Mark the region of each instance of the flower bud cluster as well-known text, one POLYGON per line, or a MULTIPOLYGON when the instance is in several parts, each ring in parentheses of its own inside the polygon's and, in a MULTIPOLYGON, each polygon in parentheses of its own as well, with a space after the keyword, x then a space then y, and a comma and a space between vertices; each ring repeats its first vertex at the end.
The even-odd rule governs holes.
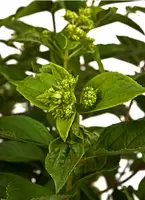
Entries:
POLYGON ((86 31, 84 31, 80 28, 75 25, 71 24, 69 24, 66 28, 66 33, 69 39, 76 41, 78 41, 87 37, 86 33, 84 32, 86 31))
POLYGON ((82 8, 80 9, 78 14, 69 10, 67 10, 65 15, 64 17, 69 23, 65 30, 67 35, 69 39, 76 41, 82 40, 83 39, 87 40, 88 38, 86 31, 88 31, 94 28, 94 23, 92 19, 92 17, 91 8, 82 8))
POLYGON ((66 20, 71 24, 75 24, 78 18, 78 15, 76 13, 69 10, 67 10, 64 17, 65 17, 66 20))
POLYGON ((43 103, 50 108, 47 110, 51 112, 55 119, 56 118, 61 118, 66 119, 71 117, 71 116, 74 112, 74 103, 76 103, 76 99, 74 93, 74 88, 77 82, 77 78, 75 78, 70 75, 71 76, 69 76, 58 82, 57 81, 57 85, 50 88, 44 92, 45 93, 38 96, 37 95, 37 100, 38 100, 43 103))
POLYGON ((95 90, 92 86, 88 86, 84 88, 83 92, 82 101, 82 105, 86 108, 94 106, 95 102, 96 104, 97 96, 97 90, 95 90))
POLYGON ((82 28, 84 30, 88 31, 92 29, 93 27, 94 29, 94 23, 92 19, 92 13, 91 8, 87 8, 83 9, 85 8, 80 8, 79 11, 79 20, 78 18, 77 23, 81 29, 82 28))

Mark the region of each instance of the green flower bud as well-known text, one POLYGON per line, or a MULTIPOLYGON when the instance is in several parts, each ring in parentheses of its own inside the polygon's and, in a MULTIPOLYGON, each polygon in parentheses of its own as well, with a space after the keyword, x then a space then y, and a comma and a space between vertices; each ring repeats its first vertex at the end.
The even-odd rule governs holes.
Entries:
POLYGON ((92 86, 88 86, 84 88, 83 93, 82 99, 82 103, 85 108, 91 107, 95 105, 97 98, 97 90, 95 90, 92 86))
POLYGON ((48 30, 44 30, 42 33, 43 36, 45 37, 49 37, 50 33, 48 30))
POLYGON ((71 35, 73 36, 69 39, 71 39, 75 41, 79 41, 80 40, 79 36, 75 35, 71 35))
POLYGON ((85 30, 92 30, 90 29, 94 28, 94 22, 86 16, 85 15, 81 15, 78 20, 77 22, 80 27, 81 28, 85 30))
POLYGON ((73 105, 69 104, 71 105, 69 105, 64 109, 65 117, 68 118, 74 113, 73 110, 73 105))
POLYGON ((64 17, 68 22, 69 20, 69 23, 74 24, 76 21, 78 17, 78 15, 76 13, 69 10, 67 10, 64 17))
POLYGON ((80 38, 84 38, 86 35, 86 33, 81 29, 77 27, 75 30, 75 34, 80 38))
POLYGON ((74 94, 74 88, 77 82, 78 78, 78 77, 75 78, 70 75, 68 75, 62 80, 57 82, 57 85, 54 86, 45 91, 44 94, 42 94, 37 97, 37 101, 38 100, 48 106, 48 111, 51 112, 55 119, 56 118, 62 118, 66 119, 71 117, 71 116, 74 112, 74 105, 76 102, 76 98, 74 94))
POLYGON ((64 92, 63 100, 64 104, 65 102, 69 104, 70 100, 71 102, 72 96, 70 91, 65 91, 67 92, 64 92))
POLYGON ((91 18, 92 14, 92 12, 91 8, 87 8, 83 9, 85 8, 80 8, 79 11, 79 15, 84 15, 88 17, 89 18, 91 18))
POLYGON ((73 31, 76 29, 76 25, 69 24, 66 28, 66 31, 69 33, 75 32, 73 31))
POLYGON ((52 98, 59 99, 61 99, 63 94, 63 92, 61 91, 55 91, 52 96, 52 98))

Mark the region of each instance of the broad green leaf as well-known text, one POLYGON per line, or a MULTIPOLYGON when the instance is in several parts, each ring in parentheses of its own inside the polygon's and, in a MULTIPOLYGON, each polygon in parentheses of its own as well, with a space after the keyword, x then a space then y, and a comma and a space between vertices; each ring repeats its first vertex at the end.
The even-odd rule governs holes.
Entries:
MULTIPOLYGON (((10 16, 10 17, 0 20, 0 27, 3 26, 4 26, 15 31, 16 31, 17 34, 21 34, 35 27, 32 26, 27 24, 21 21, 17 21, 12 17, 14 16, 10 16)), ((36 30, 41 32, 45 30, 44 28, 36 27, 34 28, 36 29, 38 29, 36 30)))
MULTIPOLYGON (((84 110, 81 110, 81 112, 92 112, 109 108, 116 106, 128 101, 141 94, 145 92, 145 88, 144 88, 132 79, 122 74, 115 72, 106 72, 104 73, 99 75, 90 80, 86 85, 87 86, 91 86, 95 89, 98 89, 97 94, 97 99, 96 103, 92 108, 84 110)), ((81 99, 83 94, 82 92, 81 99)))
POLYGON ((6 198, 6 188, 10 182, 14 182, 24 180, 23 178, 17 175, 10 173, 8 173, 0 172, 0 188, 3 190, 1 192, 3 193, 0 193, 0 197, 6 198))
POLYGON ((60 136, 63 140, 65 142, 68 136, 69 131, 71 127, 75 117, 75 113, 68 119, 56 119, 56 126, 60 136))
POLYGON ((86 5, 85 1, 75 1, 75 4, 73 0, 65 1, 66 0, 62 1, 64 2, 65 8, 72 11, 76 11, 76 13, 79 9, 80 8, 85 8, 86 6, 86 5))
POLYGON ((34 77, 33 76, 29 76, 25 79, 23 81, 17 82, 15 83, 17 87, 18 92, 22 94, 25 98, 31 102, 36 106, 42 109, 47 110, 48 110, 48 106, 44 105, 44 103, 43 103, 38 100, 37 101, 37 96, 41 95, 42 94, 52 86, 55 82, 54 77, 50 74, 45 73, 41 73, 34 77))
POLYGON ((41 161, 43 164, 45 157, 45 155, 42 150, 38 147, 32 144, 18 142, 16 141, 4 141, 4 142, 0 144, 0 159, 1 161, 14 162, 22 162, 37 161, 41 161))
POLYGON ((80 42, 76 41, 69 40, 67 37, 67 48, 68 50, 72 50, 76 48, 80 45, 80 42))
POLYGON ((0 65, 0 72, 6 79, 11 81, 12 80, 21 80, 25 78, 26 76, 24 72, 24 71, 19 68, 17 68, 13 66, 13 67, 5 65, 0 65))
POLYGON ((81 127, 81 132, 83 141, 84 139, 85 151, 91 148, 92 145, 96 143, 100 135, 100 132, 96 129, 91 132, 90 131, 88 127, 88 129, 82 126, 81 127))
POLYGON ((50 62, 50 64, 46 65, 43 66, 40 70, 41 72, 45 72, 52 73, 55 79, 58 80, 62 80, 63 78, 67 78, 65 77, 70 75, 69 74, 67 70, 66 70, 62 67, 54 63, 50 62))
POLYGON ((59 139, 56 140, 50 144, 49 148, 49 152, 47 156, 45 161, 45 165, 46 169, 53 179, 55 183, 56 191, 57 194, 60 191, 67 181, 71 173, 75 167, 82 157, 84 153, 84 148, 82 143, 71 141, 69 143, 65 143, 63 142, 59 139))
POLYGON ((15 41, 24 43, 28 42, 27 43, 29 42, 40 45, 44 45, 50 48, 52 48, 51 39, 50 33, 47 29, 47 35, 46 37, 44 33, 43 35, 43 31, 45 30, 42 30, 36 27, 37 28, 32 27, 30 28, 27 30, 26 30, 20 34, 17 35, 11 39, 11 41, 15 41))
POLYGON ((52 136, 51 135, 45 126, 41 123, 29 117, 25 116, 6 116, 0 118, 0 137, 8 139, 21 141, 26 142, 35 143, 36 145, 45 146, 47 147, 51 141, 52 140, 52 136))
POLYGON ((6 184, 7 190, 7 196, 6 200, 25 200, 29 200, 36 197, 49 196, 51 196, 53 193, 48 189, 50 188, 43 187, 39 185, 35 184, 34 184, 23 178, 16 175, 15 175, 8 173, 2 173, 1 172, 0 177, 2 177, 6 184))
POLYGON ((137 196, 138 194, 139 199, 144 200, 145 200, 145 188, 144 190, 145 186, 145 176, 141 181, 138 187, 137 196))
POLYGON ((17 11, 15 15, 16 18, 18 18, 26 16, 39 12, 46 11, 50 11, 52 9, 53 3, 54 2, 48 1, 35 1, 31 2, 28 6, 22 7, 20 7, 17 11))
POLYGON ((64 34, 58 33, 55 38, 56 42, 58 46, 61 50, 66 48, 67 44, 67 40, 66 36, 62 35, 64 34))
POLYGON ((124 122, 117 124, 111 126, 106 128, 105 129, 100 136, 100 137, 96 143, 92 147, 92 151, 94 155, 95 156, 108 155, 112 155, 123 154, 140 150, 144 150, 145 148, 145 139, 144 135, 145 127, 145 122, 144 120, 140 120, 138 121, 134 121, 124 122))
POLYGON ((62 67, 56 64, 51 62, 49 65, 55 78, 59 80, 60 80, 64 78, 69 75, 68 71, 66 70, 62 67))
POLYGON ((94 22, 96 22, 96 26, 98 27, 106 25, 112 23, 116 22, 120 22, 131 27, 132 28, 144 34, 144 32, 139 25, 129 18, 127 16, 123 15, 117 13, 117 8, 114 7, 110 8, 106 9, 108 10, 102 9, 100 9, 99 13, 97 10, 96 15, 96 19, 94 19, 94 22))

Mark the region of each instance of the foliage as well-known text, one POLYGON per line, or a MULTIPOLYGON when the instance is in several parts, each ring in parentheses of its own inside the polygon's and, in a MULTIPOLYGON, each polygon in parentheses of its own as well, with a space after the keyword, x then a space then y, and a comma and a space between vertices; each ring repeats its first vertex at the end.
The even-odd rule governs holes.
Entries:
MULTIPOLYGON (((94 39, 89 37, 87 33, 91 30, 114 22, 120 22, 129 26, 143 35, 144 33, 141 27, 129 18, 129 14, 137 11, 145 12, 145 9, 137 6, 133 7, 126 7, 126 15, 118 14, 117 8, 113 7, 105 9, 101 6, 112 3, 107 1, 101 1, 99 5, 87 7, 86 1, 41 1, 34 1, 25 7, 19 8, 16 13, 4 19, 0 19, 0 27, 3 26, 14 31, 10 40, 0 40, 0 42, 10 47, 18 49, 16 42, 21 43, 20 54, 13 54, 6 57, 0 57, 0 111, 1 115, 0 120, 0 136, 1 140, 0 149, 0 199, 13 200, 67 200, 71 199, 80 200, 84 199, 89 200, 101 199, 101 195, 109 189, 113 189, 110 199, 124 199, 133 200, 135 195, 142 200, 145 199, 144 189, 145 185, 145 178, 143 178, 137 192, 132 186, 119 188, 126 180, 121 181, 120 179, 124 174, 125 170, 120 174, 120 178, 116 178, 118 171, 120 159, 124 158, 129 162, 130 158, 133 163, 127 165, 132 173, 132 176, 145 168, 145 138, 144 134, 145 128, 145 122, 144 118, 134 121, 130 117, 129 112, 133 101, 135 101, 143 112, 145 112, 144 96, 145 90, 144 67, 132 77, 127 76, 117 72, 110 72, 104 69, 101 59, 113 57, 135 65, 139 67, 140 61, 145 62, 145 43, 139 40, 124 36, 117 36, 120 44, 94 44, 94 39), (21 17, 37 13, 44 11, 52 13, 54 31, 47 30, 41 27, 35 27, 27 24, 21 21, 21 17), (106 127, 100 127, 96 120, 95 127, 85 127, 80 124, 80 115, 84 119, 92 116, 96 116, 106 112, 112 113, 120 118, 120 123, 106 127), (56 31, 55 12, 61 9, 65 9, 64 19, 69 23, 58 33, 56 31), (100 190, 92 185, 100 176, 104 176, 106 180, 108 188, 104 191, 98 191, 100 190), (20 114, 14 114, 14 108, 18 103, 25 106, 25 111, 20 114), (48 61, 47 65, 39 65, 37 58, 42 58, 48 61), (96 61, 98 65, 98 70, 91 67, 90 61, 96 61), (139 160, 136 156, 137 152, 142 152, 143 157, 139 160), (49 49, 45 51, 40 51, 41 44, 49 49), (123 104, 131 99, 129 107, 123 104), (7 64, 14 59, 17 64, 7 64), (84 60, 84 64, 79 63, 82 56, 84 60), (121 121, 121 116, 125 116, 125 121, 121 121), (27 75, 27 72, 33 72, 33 75, 27 75), (31 184, 34 177, 36 184, 31 184), (85 70, 81 70, 83 66, 85 70)), ((117 3, 121 1, 114 1, 117 3)))

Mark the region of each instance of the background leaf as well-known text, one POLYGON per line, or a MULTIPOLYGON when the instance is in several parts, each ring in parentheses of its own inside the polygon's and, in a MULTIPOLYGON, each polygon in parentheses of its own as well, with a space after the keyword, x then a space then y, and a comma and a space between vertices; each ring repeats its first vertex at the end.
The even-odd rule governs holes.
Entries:
POLYGON ((140 120, 138 121, 134 121, 124 122, 110 126, 110 127, 105 128, 97 142, 94 146, 94 155, 98 156, 99 155, 112 155, 123 154, 139 150, 144 150, 145 148, 145 141, 144 136, 145 122, 144 120, 140 120))
POLYGON ((5 175, 4 179, 9 179, 6 181, 10 183, 8 184, 7 189, 7 196, 6 200, 20 200, 18 199, 25 200, 29 200, 35 197, 48 196, 52 195, 52 193, 49 189, 36 184, 34 184, 25 179, 21 177, 17 176, 17 178, 14 177, 17 175, 6 174, 8 173, 3 173, 2 176, 5 175), (23 190, 23 194, 22 192, 23 190))
POLYGON ((0 137, 4 138, 26 142, 35 143, 36 145, 45 146, 47 147, 51 141, 52 140, 52 136, 51 135, 45 126, 41 123, 29 117, 25 116, 6 116, 0 118, 0 137))
POLYGON ((39 12, 46 11, 50 11, 52 9, 53 3, 52 1, 35 1, 31 2, 28 6, 22 7, 20 7, 17 11, 15 15, 16 18, 18 18, 26 16, 39 12))
POLYGON ((41 161, 43 164, 45 156, 45 155, 42 150, 38 147, 32 144, 18 142, 16 141, 5 141, 0 144, 0 158, 1 162, 3 160, 9 162, 22 162, 37 161, 41 161))
POLYGON ((94 21, 96 21, 96 25, 98 27, 108 24, 115 22, 120 22, 126 25, 127 25, 143 34, 144 34, 144 32, 139 25, 129 18, 127 16, 123 15, 117 13, 117 8, 113 7, 109 8, 107 10, 103 9, 99 9, 99 10, 96 9, 97 13, 96 11, 96 20, 94 18, 94 21))

